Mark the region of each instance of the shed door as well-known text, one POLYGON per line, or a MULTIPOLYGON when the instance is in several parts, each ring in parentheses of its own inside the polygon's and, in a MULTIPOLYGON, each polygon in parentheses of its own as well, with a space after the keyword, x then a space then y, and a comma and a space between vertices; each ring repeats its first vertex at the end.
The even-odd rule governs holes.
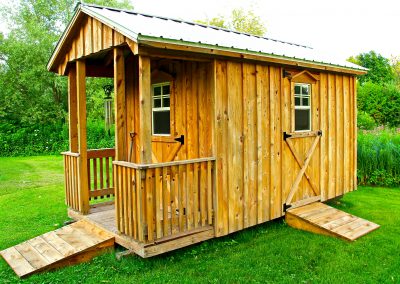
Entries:
POLYGON ((282 183, 282 195, 283 211, 289 208, 303 205, 320 200, 320 196, 321 192, 319 183, 320 171, 319 163, 320 159, 320 141, 322 134, 319 127, 320 122, 319 105, 319 86, 317 77, 307 71, 297 73, 290 78, 284 78, 284 85, 285 89, 284 98, 284 104, 285 110, 282 116, 283 143, 282 156, 282 172, 283 176, 282 183))
POLYGON ((319 157, 317 149, 322 133, 321 131, 309 131, 311 132, 297 133, 298 132, 290 133, 283 132, 283 137, 286 150, 284 153, 288 156, 284 160, 285 178, 286 182, 284 188, 285 193, 283 198, 284 206, 284 211, 289 208, 296 207, 320 200, 320 190, 318 184, 319 169, 312 168, 312 161, 319 157))

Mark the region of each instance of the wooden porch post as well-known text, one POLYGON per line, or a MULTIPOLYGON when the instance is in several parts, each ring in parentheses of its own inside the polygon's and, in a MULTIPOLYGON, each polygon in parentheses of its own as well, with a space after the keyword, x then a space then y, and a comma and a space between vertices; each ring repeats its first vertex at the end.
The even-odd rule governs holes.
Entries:
POLYGON ((76 64, 77 106, 77 116, 78 130, 79 160, 79 204, 80 212, 84 214, 88 214, 89 210, 88 171, 87 170, 87 147, 86 124, 86 66, 84 61, 77 60, 76 64))
POLYGON ((123 49, 118 47, 114 49, 114 76, 115 110, 115 147, 116 149, 115 160, 127 161, 126 132, 126 113, 125 109, 126 105, 125 98, 125 62, 123 53, 123 49))
POLYGON ((140 149, 140 163, 151 163, 152 158, 151 135, 152 137, 151 128, 151 72, 150 59, 149 57, 141 56, 139 55, 138 61, 139 73, 139 119, 140 129, 139 133, 140 149))
POLYGON ((69 113, 68 111, 69 120, 68 118, 69 126, 69 151, 74 153, 78 153, 78 142, 77 107, 77 86, 76 82, 77 78, 76 73, 76 65, 74 65, 69 68, 68 79, 68 107, 69 113))

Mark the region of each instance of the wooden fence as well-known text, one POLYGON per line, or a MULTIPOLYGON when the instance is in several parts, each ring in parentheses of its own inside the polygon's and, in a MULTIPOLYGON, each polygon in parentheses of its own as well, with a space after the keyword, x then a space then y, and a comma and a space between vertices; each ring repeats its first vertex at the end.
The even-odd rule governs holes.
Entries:
POLYGON ((115 204, 118 230, 122 233, 132 237, 141 242, 149 243, 176 235, 180 235, 190 231, 213 225, 214 196, 214 164, 215 158, 203 158, 199 159, 154 164, 142 165, 114 160, 115 204))

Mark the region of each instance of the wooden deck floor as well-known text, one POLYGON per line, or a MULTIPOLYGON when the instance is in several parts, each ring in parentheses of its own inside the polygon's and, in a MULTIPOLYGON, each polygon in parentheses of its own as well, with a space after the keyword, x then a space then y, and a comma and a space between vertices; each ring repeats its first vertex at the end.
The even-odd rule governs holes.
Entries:
POLYGON ((286 221, 288 225, 300 229, 320 234, 332 236, 346 240, 353 241, 365 235, 374 230, 378 229, 379 225, 364 219, 360 218, 324 204, 320 202, 316 202, 314 203, 286 211, 286 221))
POLYGON ((63 227, 57 230, 47 233, 4 250, 0 252, 0 254, 19 277, 25 277, 31 274, 68 265, 75 264, 89 260, 100 253, 105 249, 114 245, 114 236, 92 225, 84 220, 63 227))
POLYGON ((109 202, 92 206, 88 215, 82 215, 72 210, 68 210, 68 215, 75 220, 84 220, 114 236, 116 243, 135 253, 144 258, 153 256, 204 241, 215 237, 213 226, 207 226, 166 237, 159 239, 152 243, 141 243, 129 237, 118 232, 116 221, 115 206, 113 202, 109 202))

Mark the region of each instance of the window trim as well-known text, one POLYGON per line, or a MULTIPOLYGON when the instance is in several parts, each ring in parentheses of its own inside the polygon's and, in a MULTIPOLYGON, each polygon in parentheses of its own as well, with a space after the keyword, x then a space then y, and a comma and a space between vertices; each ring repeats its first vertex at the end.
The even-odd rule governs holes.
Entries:
POLYGON ((151 103, 152 113, 151 111, 152 136, 161 137, 170 137, 172 132, 171 121, 172 120, 171 115, 171 101, 172 83, 168 81, 167 82, 163 82, 152 84, 151 85, 151 103), (165 111, 169 111, 170 117, 170 122, 169 120, 170 126, 170 133, 168 134, 154 133, 154 112, 163 112, 165 111), (156 87, 160 87, 167 86, 167 84, 170 88, 170 90, 168 95, 170 102, 169 107, 162 107, 164 95, 162 92, 163 87, 161 89, 161 93, 160 97, 161 101, 161 107, 154 108, 154 90, 156 87))
POLYGON ((312 86, 313 84, 302 82, 295 82, 293 86, 293 104, 294 108, 293 115, 293 131, 296 132, 308 132, 312 131, 312 86), (309 127, 308 129, 296 130, 296 110, 309 110, 309 127), (296 85, 298 85, 302 86, 307 85, 309 90, 309 94, 307 96, 303 96, 301 95, 303 94, 298 94, 298 95, 295 93, 296 85), (302 105, 302 99, 305 97, 309 98, 309 105, 307 106, 302 106, 304 105, 297 106, 295 102, 296 97, 300 97, 300 102, 302 105))

